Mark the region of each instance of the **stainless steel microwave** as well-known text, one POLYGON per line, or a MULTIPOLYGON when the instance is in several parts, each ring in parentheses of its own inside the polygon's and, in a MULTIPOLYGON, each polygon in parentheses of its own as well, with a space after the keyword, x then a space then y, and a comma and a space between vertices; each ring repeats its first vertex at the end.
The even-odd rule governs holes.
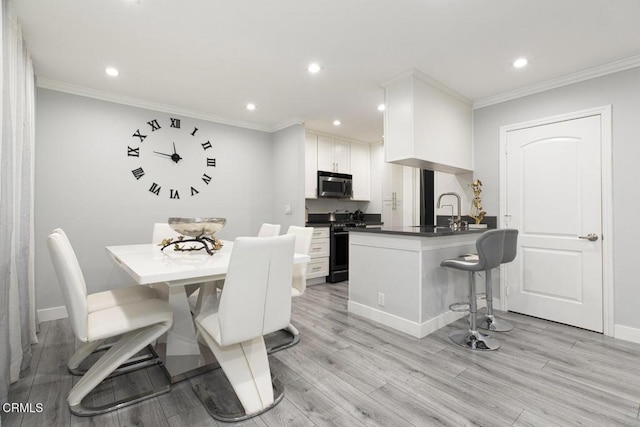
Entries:
POLYGON ((323 198, 352 198, 352 175, 346 174, 322 171, 318 171, 318 197, 323 198))

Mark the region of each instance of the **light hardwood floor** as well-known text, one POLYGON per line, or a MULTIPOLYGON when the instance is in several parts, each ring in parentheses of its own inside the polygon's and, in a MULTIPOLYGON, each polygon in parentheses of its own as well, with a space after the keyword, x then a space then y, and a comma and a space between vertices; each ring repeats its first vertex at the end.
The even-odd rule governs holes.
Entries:
MULTIPOLYGON (((457 347, 446 338, 453 327, 465 328, 466 320, 461 320, 419 340, 347 313, 348 283, 311 286, 302 297, 295 299, 292 318, 302 337, 299 345, 272 355, 271 362, 274 371, 286 386, 285 399, 270 412, 238 424, 249 426, 360 426, 367 425, 392 426, 471 425, 494 426, 640 426, 640 345, 614 339, 595 333, 513 313, 499 313, 516 325, 512 332, 495 334, 503 346, 496 352, 474 352, 457 347)), ((17 402, 43 403, 43 413, 3 414, 2 426, 69 426, 84 425, 107 426, 205 426, 228 425, 211 419, 192 391, 191 381, 204 381, 205 377, 175 384, 170 394, 91 419, 71 416, 66 404, 66 396, 75 379, 66 372, 66 364, 74 349, 74 337, 66 320, 42 323, 31 369, 10 390, 10 401, 17 402)), ((96 394, 96 399, 138 386, 154 375, 138 373, 114 379, 96 394)))

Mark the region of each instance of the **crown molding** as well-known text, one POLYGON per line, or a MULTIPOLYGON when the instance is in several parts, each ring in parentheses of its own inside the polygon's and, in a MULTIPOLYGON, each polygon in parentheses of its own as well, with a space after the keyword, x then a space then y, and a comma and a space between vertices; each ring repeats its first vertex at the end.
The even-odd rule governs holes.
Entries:
POLYGON ((275 124, 271 129, 272 132, 276 132, 294 125, 303 125, 306 123, 307 119, 303 117, 299 116, 296 116, 282 121, 275 124))
POLYGON ((640 54, 606 64, 563 76, 519 89, 502 93, 477 100, 473 102, 473 109, 481 108, 512 100, 556 88, 565 86, 603 76, 630 69, 635 68, 640 66, 640 54))
POLYGON ((37 77, 37 87, 91 98, 130 106, 173 114, 232 126, 271 133, 275 131, 273 128, 248 122, 234 120, 208 113, 150 101, 142 99, 89 88, 64 82, 37 77))

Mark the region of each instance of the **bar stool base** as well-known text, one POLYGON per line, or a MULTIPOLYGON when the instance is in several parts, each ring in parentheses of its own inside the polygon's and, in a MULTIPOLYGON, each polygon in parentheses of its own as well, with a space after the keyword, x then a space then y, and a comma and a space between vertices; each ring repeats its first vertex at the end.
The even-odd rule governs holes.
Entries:
POLYGON ((469 330, 457 330, 450 333, 449 337, 451 341, 460 346, 468 348, 472 350, 496 350, 500 348, 500 344, 499 341, 492 337, 478 332, 469 330))
POLYGON ((490 318, 485 316, 484 318, 479 318, 477 321, 477 327, 485 330, 499 332, 506 332, 510 331, 514 329, 513 325, 507 321, 503 319, 497 318, 490 318))

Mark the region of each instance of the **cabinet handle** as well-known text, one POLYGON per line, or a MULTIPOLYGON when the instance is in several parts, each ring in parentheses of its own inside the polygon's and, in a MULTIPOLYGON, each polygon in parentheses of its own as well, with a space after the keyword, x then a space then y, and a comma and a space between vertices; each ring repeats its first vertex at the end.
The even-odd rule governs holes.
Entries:
POLYGON ((322 269, 322 267, 314 267, 313 266, 312 271, 317 271, 322 269))

